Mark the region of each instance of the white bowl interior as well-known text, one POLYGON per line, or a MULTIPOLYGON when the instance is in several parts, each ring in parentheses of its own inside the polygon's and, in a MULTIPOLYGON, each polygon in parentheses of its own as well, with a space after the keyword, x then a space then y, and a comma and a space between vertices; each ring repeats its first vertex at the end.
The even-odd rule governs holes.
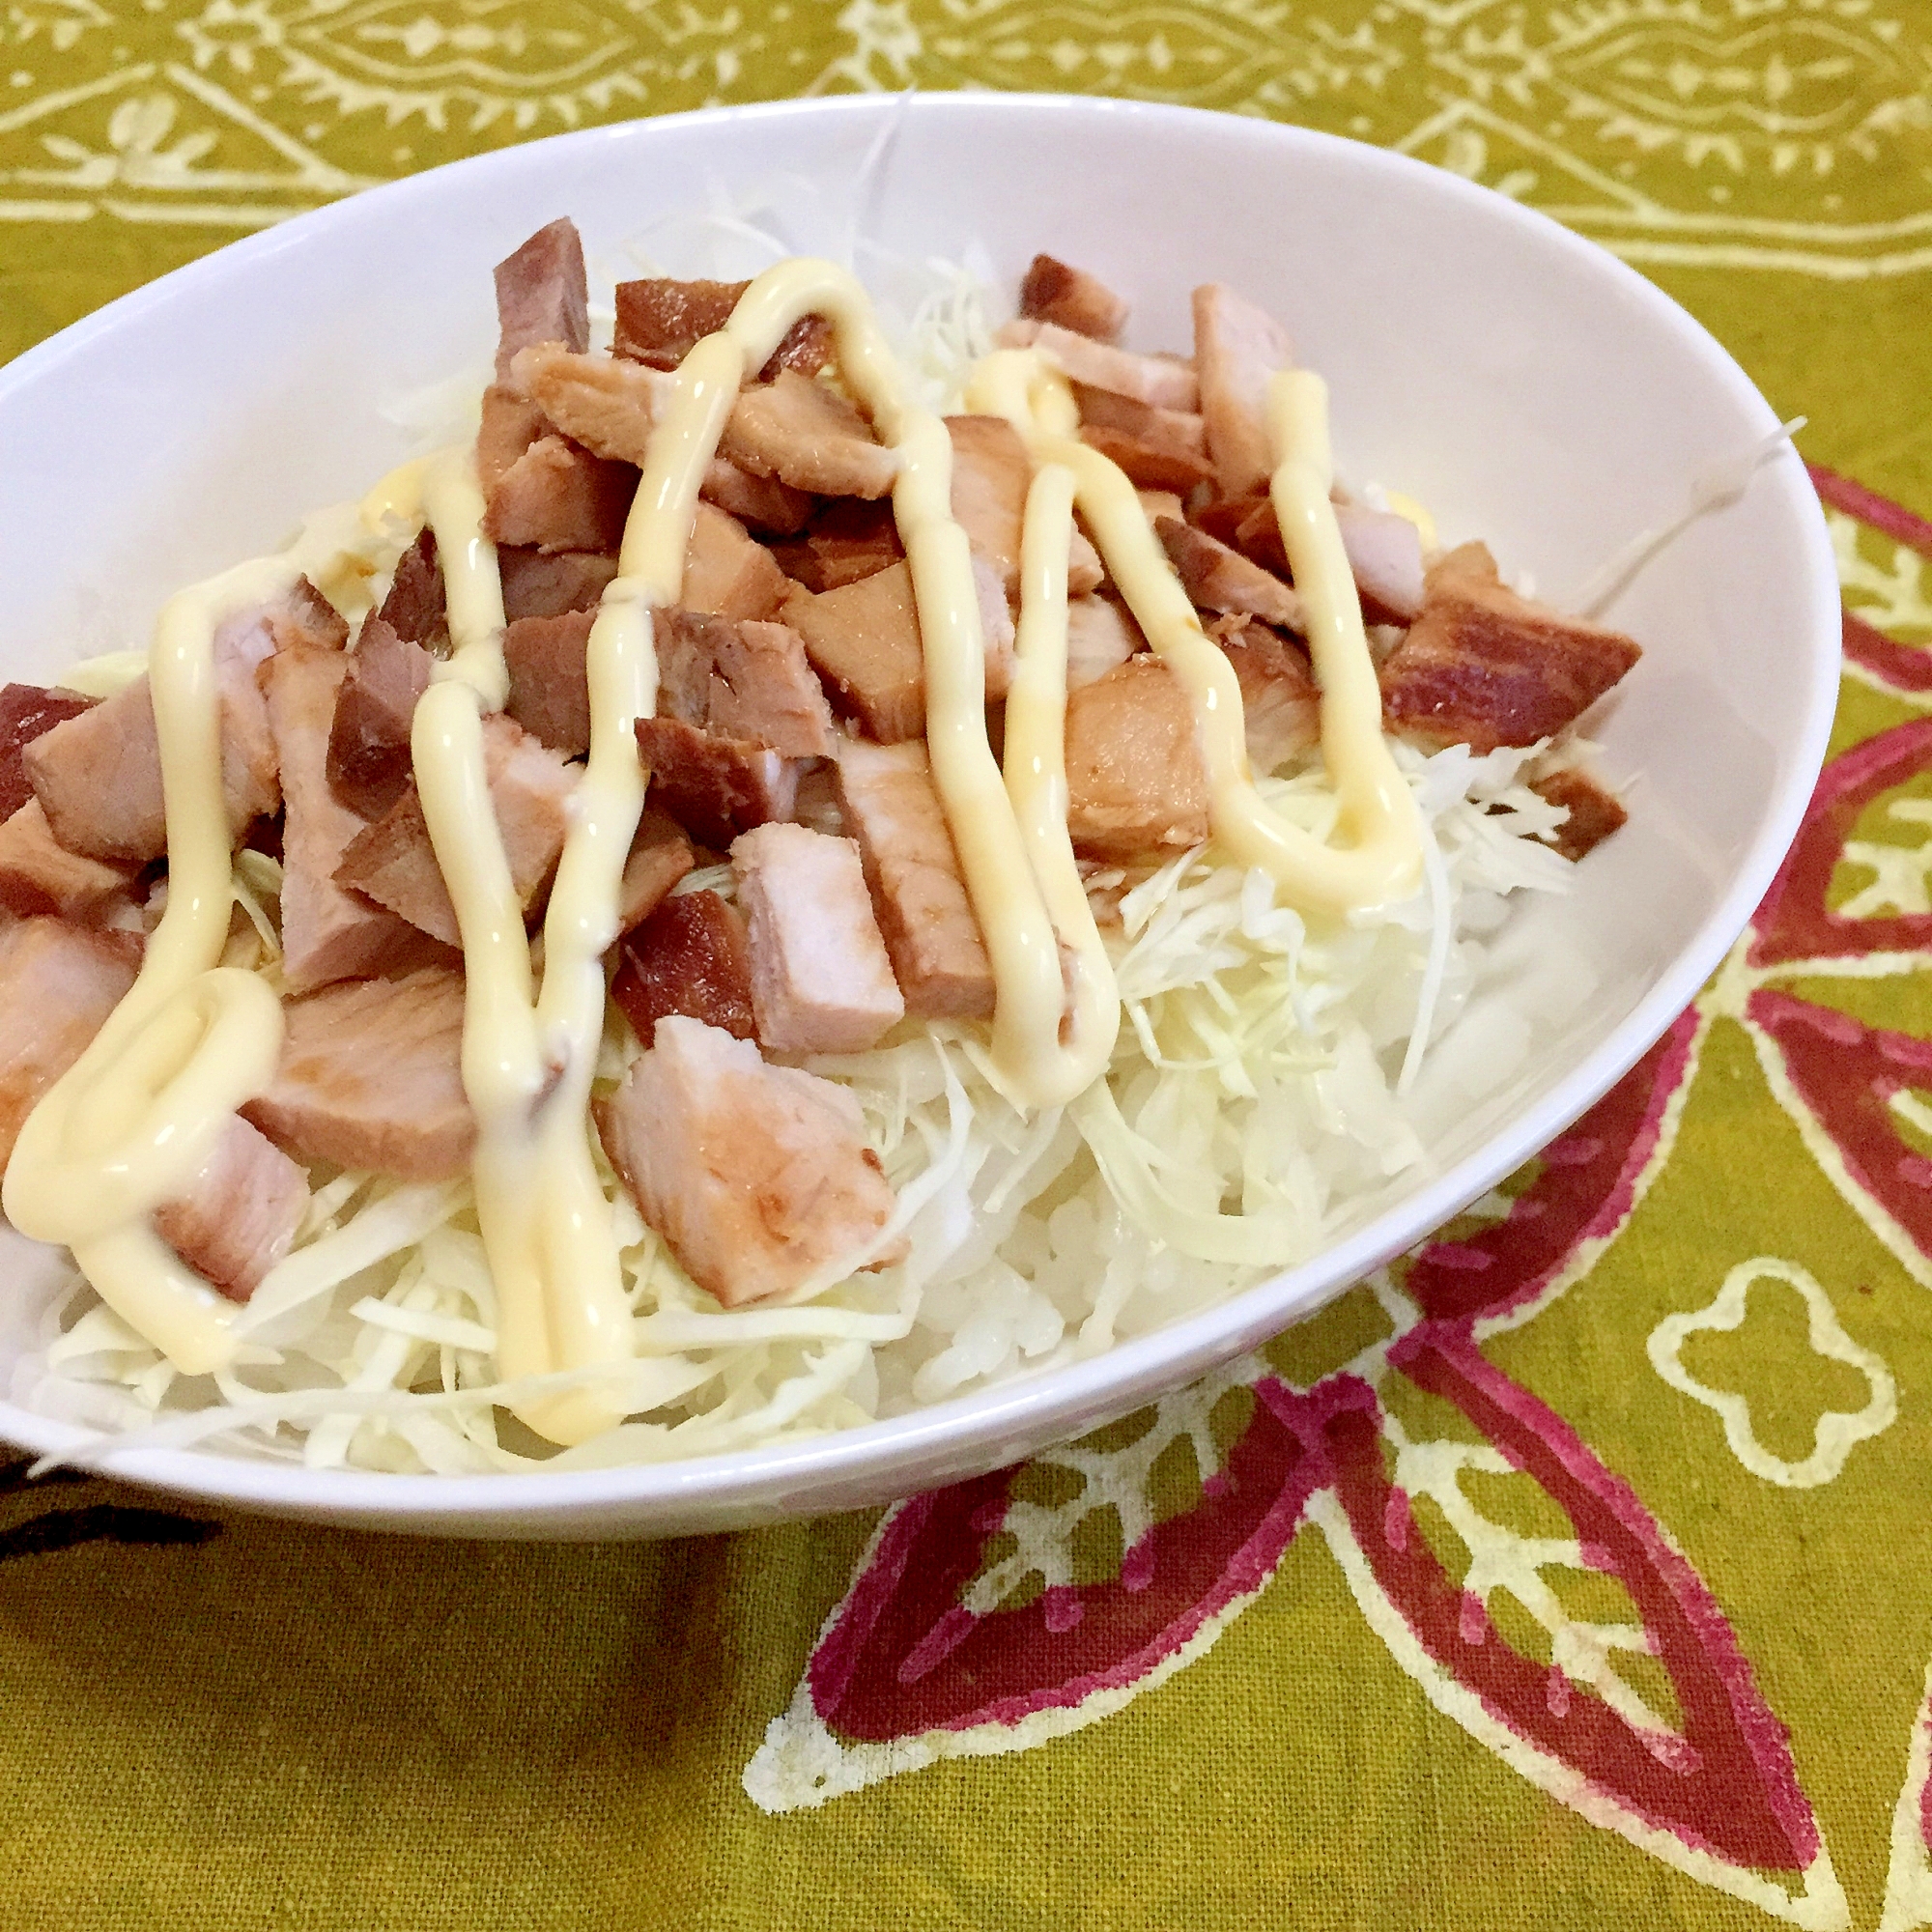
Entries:
MULTIPOLYGON (((144 643, 151 617, 171 589, 273 545, 317 506, 352 497, 416 445, 381 407, 487 360, 494 333, 489 267, 543 221, 573 214, 595 268, 637 273, 624 246, 668 212, 777 197, 808 244, 832 246, 856 219, 870 245, 858 266, 902 254, 983 260, 1003 293, 1039 247, 1085 265, 1133 299, 1132 346, 1186 347, 1190 287, 1226 279, 1278 314, 1330 387, 1340 470, 1407 492, 1432 506, 1449 542, 1478 535, 1558 603, 1629 538, 1678 514, 1699 470, 1761 439, 1776 420, 1742 373, 1688 316, 1610 257, 1505 200, 1390 154, 1255 121, 1085 100, 961 96, 800 103, 634 124, 518 148, 377 190, 232 247, 116 304, 0 371, 0 473, 10 513, 0 529, 0 673, 47 680, 74 656, 144 643)), ((1646 1047, 1711 971, 1767 883, 1816 775, 1835 692, 1836 599, 1829 544, 1803 468, 1789 451, 1766 463, 1740 502, 1701 518, 1639 575, 1608 614, 1648 649, 1600 731, 1613 775, 1637 780, 1631 825, 1581 867, 1573 895, 1524 912, 1528 944, 1577 947, 1594 963, 1598 990, 1510 1084, 1445 1130, 1432 1174, 1410 1178, 1336 1249, 1220 1308, 1091 1362, 841 1435, 656 1469, 450 1480, 316 1473, 235 1458, 148 1450, 111 1459, 120 1475, 263 1508, 396 1527, 522 1535, 668 1533, 869 1502, 997 1463, 1121 1411, 1273 1332, 1417 1238, 1562 1129, 1646 1047)), ((51 1278, 43 1256, 9 1234, 0 1367, 16 1359, 51 1278)), ((0 1403, 0 1434, 43 1451, 71 1448, 74 1430, 0 1403)))

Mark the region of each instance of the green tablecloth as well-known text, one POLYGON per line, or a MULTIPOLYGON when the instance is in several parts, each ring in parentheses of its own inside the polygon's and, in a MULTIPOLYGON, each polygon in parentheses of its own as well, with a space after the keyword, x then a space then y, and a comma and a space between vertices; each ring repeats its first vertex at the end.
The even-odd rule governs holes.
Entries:
POLYGON ((190 1517, 90 1480, 10 1486, 0 1500, 0 1927, 1238 1926, 1932 1926, 1932 529, 1897 505, 1932 512, 1932 7, 1915 0, 1250 0, 1093 7, 1040 0, 10 0, 0 14, 0 354, 238 233, 417 166, 598 120, 827 89, 992 85, 1121 93, 1260 113, 1395 145, 1536 203, 1622 252, 1705 319, 1785 414, 1808 413, 1852 611, 1833 759, 1788 871, 1719 980, 1610 1097, 1475 1215, 1230 1376, 1056 1457, 870 1518, 650 1548, 458 1548, 190 1517))

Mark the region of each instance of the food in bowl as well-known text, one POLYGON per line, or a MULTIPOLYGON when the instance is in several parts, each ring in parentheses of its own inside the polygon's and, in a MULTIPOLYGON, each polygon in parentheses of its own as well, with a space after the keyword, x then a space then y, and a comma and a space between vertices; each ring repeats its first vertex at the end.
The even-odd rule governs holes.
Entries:
POLYGON ((556 221, 497 267, 500 349, 475 440, 403 469, 293 548, 181 593, 164 611, 147 672, 99 697, 12 687, 14 813, 0 827, 0 1010, 24 1016, 4 1199, 16 1227, 73 1248, 78 1277, 44 1363, 115 1427, 184 1409, 229 1443, 330 1463, 440 1472, 666 1458, 847 1425, 1106 1347, 1316 1252, 1351 1201, 1421 1157, 1402 1095, 1475 980, 1511 892, 1545 888, 1622 819, 1575 726, 1639 657, 1632 639, 1520 596, 1479 544, 1438 553, 1425 512, 1378 491, 1334 488, 1323 393, 1276 322, 1218 283, 1196 290, 1191 357, 1122 350, 1119 298, 1077 268, 1037 257, 1009 324, 944 418, 915 401, 854 279, 826 264, 793 260, 742 286, 654 278, 618 286, 611 353, 591 354, 582 249, 556 221))

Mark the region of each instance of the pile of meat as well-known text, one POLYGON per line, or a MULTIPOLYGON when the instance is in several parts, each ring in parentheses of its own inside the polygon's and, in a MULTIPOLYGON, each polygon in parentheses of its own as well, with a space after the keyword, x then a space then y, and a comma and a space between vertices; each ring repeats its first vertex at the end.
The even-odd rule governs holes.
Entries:
MULTIPOLYGON (((626 871, 611 991, 645 1048, 597 1117, 611 1163, 693 1277, 727 1306, 783 1293, 869 1243, 877 1266, 894 1200, 847 1091, 784 1062, 871 1049, 904 1017, 987 1018, 994 981, 926 762, 920 627, 890 501, 898 461, 835 384, 825 324, 799 323, 735 405, 702 488, 680 609, 659 616, 660 710, 637 728, 650 797, 626 871), (679 881, 728 855, 737 901, 679 881)), ((425 528, 355 636, 312 585, 224 622, 215 638, 225 794, 234 839, 279 854, 287 1040, 275 1082, 232 1121, 189 1195, 156 1214, 161 1236, 223 1293, 244 1299, 295 1237, 315 1165, 433 1180, 466 1171, 476 1132, 459 1075, 463 985, 457 928, 410 769, 409 721, 449 635, 434 536, 425 528)), ((496 270, 501 340, 475 452, 505 593, 508 706, 485 724, 489 783, 513 878, 532 923, 541 918, 589 726, 585 645, 650 439, 683 354, 727 319, 743 285, 645 279, 618 286, 612 353, 589 354, 584 260, 572 224, 544 228, 496 270)), ((1223 285, 1196 290, 1191 358, 1118 348, 1124 304, 1087 274, 1039 256, 1005 338, 1048 351, 1073 382, 1086 440, 1126 470, 1184 587, 1241 679, 1253 762, 1266 770, 1316 740, 1317 705, 1297 601, 1268 501, 1263 393, 1292 352, 1280 327, 1223 285)), ((0 1160, 35 1100, 77 1055, 133 979, 166 840, 155 722, 145 678, 104 701, 11 685, 0 706, 0 1160)), ((1377 643, 1389 727, 1424 745, 1523 746, 1563 732, 1634 663, 1634 642, 1516 597, 1481 545, 1426 557, 1411 521, 1345 497, 1336 509, 1377 643)), ((1094 866, 1152 863, 1208 836, 1208 794, 1188 704, 1077 530, 1072 539, 1067 761, 1073 845, 1094 866)), ((953 508, 972 544, 994 725, 1010 676, 1027 453, 1004 419, 952 416, 953 508)), ((1573 858, 1622 821, 1616 800, 1576 771, 1544 781, 1572 813, 1559 844, 1573 858)))

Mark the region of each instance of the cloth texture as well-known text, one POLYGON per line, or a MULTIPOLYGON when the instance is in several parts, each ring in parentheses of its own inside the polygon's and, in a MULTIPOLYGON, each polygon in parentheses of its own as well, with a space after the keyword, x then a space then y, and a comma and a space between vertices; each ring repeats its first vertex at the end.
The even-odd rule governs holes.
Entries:
POLYGON ((1636 1068, 1562 1140, 1424 1248, 1228 1372, 1061 1453, 877 1514, 656 1546, 462 1546, 358 1535, 185 1509, 85 1477, 0 1474, 0 1929, 215 1928, 1226 1928, 1932 1927, 1932 4, 1918 0, 12 0, 0 14, 0 356, 237 235, 420 167, 567 128, 709 104, 859 88, 1054 88, 1255 112, 1396 147, 1528 201, 1622 254, 1697 314, 1803 434, 1836 542, 1847 610, 1841 705, 1828 767, 1792 859, 1725 967, 1636 1068))

